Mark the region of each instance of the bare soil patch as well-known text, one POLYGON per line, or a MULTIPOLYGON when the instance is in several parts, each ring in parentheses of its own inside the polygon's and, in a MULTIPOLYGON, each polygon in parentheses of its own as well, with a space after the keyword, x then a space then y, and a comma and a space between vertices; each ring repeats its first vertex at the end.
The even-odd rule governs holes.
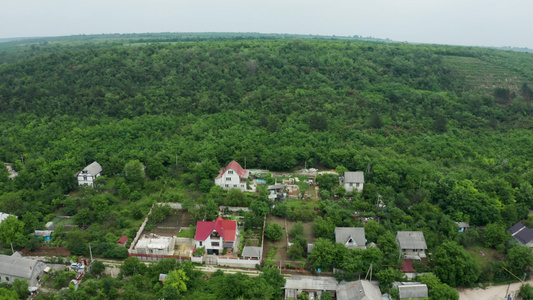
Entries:
POLYGON ((174 210, 172 214, 170 215, 164 220, 160 222, 150 231, 144 230, 143 234, 154 233, 161 236, 176 236, 179 232, 181 227, 189 227, 192 223, 190 215, 186 211, 179 209, 181 210, 174 210))

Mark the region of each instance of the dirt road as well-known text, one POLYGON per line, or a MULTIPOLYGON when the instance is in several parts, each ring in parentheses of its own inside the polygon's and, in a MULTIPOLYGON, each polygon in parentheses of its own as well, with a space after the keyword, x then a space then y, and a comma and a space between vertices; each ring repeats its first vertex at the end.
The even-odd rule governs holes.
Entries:
MULTIPOLYGON (((509 293, 518 291, 522 283, 514 283, 510 285, 490 286, 485 289, 478 288, 470 289, 465 289, 459 290, 459 300, 502 300, 507 299, 506 296, 509 287, 509 293)), ((525 282, 533 286, 533 279, 525 282)))

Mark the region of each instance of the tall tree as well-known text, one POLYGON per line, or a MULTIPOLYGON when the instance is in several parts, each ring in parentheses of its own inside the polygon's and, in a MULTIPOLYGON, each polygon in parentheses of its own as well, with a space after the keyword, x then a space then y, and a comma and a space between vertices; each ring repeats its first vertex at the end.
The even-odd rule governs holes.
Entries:
POLYGON ((17 237, 17 236, 22 234, 24 227, 24 223, 16 218, 15 216, 8 216, 0 225, 0 240, 11 245, 12 252, 14 252, 13 243, 17 237))

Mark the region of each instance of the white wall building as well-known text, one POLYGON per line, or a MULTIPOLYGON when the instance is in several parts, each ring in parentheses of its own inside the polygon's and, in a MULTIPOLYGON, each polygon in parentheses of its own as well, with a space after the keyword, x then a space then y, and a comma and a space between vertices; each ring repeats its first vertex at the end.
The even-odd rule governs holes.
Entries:
POLYGON ((222 187, 224 189, 230 189, 234 188, 243 190, 243 191, 247 189, 247 185, 246 181, 248 178, 249 172, 241 167, 236 161, 233 161, 228 164, 226 168, 220 171, 218 175, 215 179, 215 185, 222 187))
POLYGON ((76 174, 77 179, 79 185, 87 185, 93 187, 94 187, 94 180, 101 175, 102 169, 101 165, 95 161, 94 162, 90 164, 81 171, 76 174))
POLYGON ((339 177, 339 181, 340 185, 344 186, 346 193, 351 193, 354 191, 362 192, 363 191, 364 181, 364 172, 345 172, 343 176, 339 177))

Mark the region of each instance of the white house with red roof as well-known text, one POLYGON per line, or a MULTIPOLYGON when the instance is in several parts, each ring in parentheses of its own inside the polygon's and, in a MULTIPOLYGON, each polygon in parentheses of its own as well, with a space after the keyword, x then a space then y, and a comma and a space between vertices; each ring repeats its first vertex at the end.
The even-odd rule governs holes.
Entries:
POLYGON ((238 234, 237 222, 233 220, 225 220, 220 216, 214 221, 198 221, 194 241, 195 239, 195 247, 198 248, 205 247, 208 254, 220 254, 224 248, 232 248, 235 252, 237 248, 237 240, 236 238, 238 234))
POLYGON ((218 175, 215 179, 215 184, 225 189, 230 189, 234 188, 243 190, 243 191, 247 189, 247 185, 246 181, 248 178, 249 172, 241 167, 240 164, 235 161, 233 161, 228 164, 226 168, 220 171, 218 175))

